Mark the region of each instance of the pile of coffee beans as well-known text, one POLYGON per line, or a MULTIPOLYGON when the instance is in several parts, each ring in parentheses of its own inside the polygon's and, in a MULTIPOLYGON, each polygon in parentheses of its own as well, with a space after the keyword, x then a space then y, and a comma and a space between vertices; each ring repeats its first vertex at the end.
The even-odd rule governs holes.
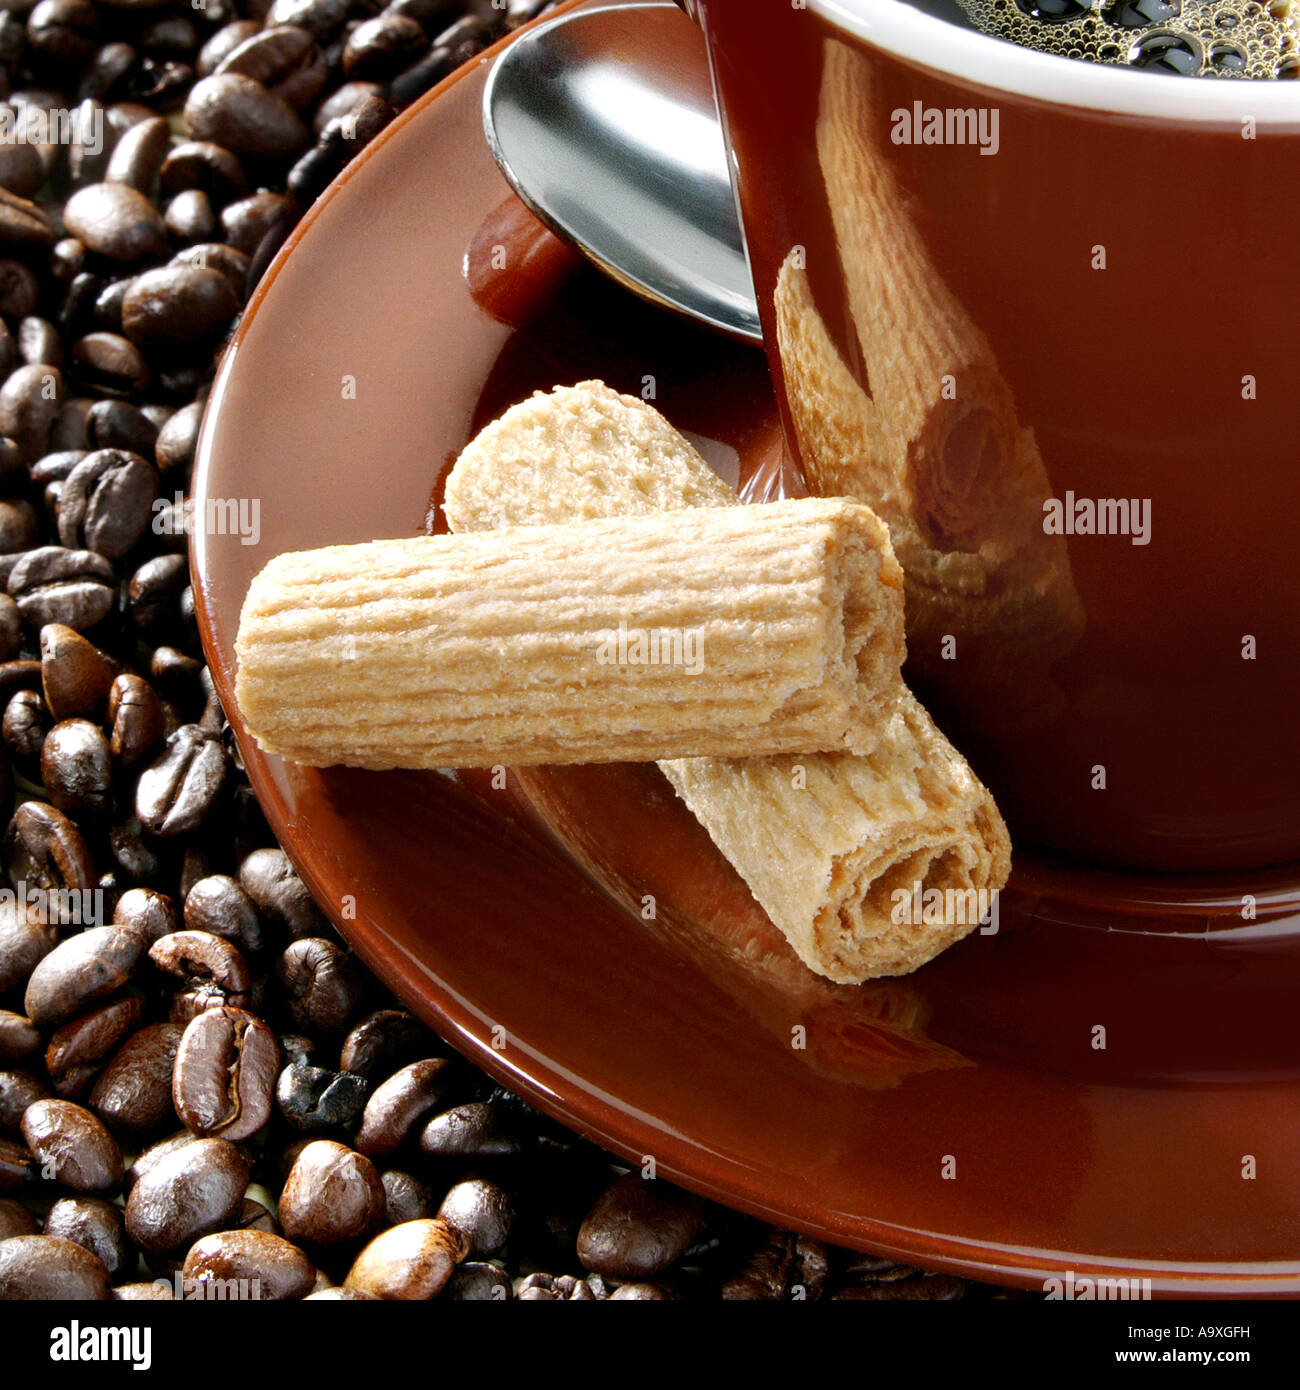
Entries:
POLYGON ((183 501, 213 361, 265 265, 313 198, 395 114, 512 25, 545 7, 530 0, 135 0, 7 0, 0 24, 0 844, 0 1299, 385 1299, 956 1298, 969 1286, 769 1229, 625 1167, 539 1115, 459 1059, 368 976, 326 923, 260 815, 203 660, 187 566, 183 501))

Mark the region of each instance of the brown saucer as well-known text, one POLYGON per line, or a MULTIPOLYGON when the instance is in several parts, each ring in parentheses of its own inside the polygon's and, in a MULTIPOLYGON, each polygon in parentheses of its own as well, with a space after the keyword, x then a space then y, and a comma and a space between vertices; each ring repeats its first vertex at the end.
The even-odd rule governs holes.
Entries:
POLYGON ((244 547, 237 536, 195 536, 193 555, 205 649, 255 787, 270 821, 324 908, 367 963, 423 1017, 480 1066, 552 1114, 633 1160, 653 1155, 659 1174, 780 1223, 926 1266, 1033 1287, 1064 1270, 1149 1278, 1157 1292, 1203 1295, 1300 1294, 1300 1045, 1291 1022, 1300 974, 1293 875, 1281 874, 1253 926, 1230 925, 1231 884, 1078 876, 1022 856, 997 935, 973 937, 915 976, 854 989, 830 986, 805 973, 654 768, 534 770, 495 790, 489 777, 302 771, 261 756, 242 728, 231 685, 238 608, 253 573, 279 551, 420 532, 436 480, 477 426, 532 389, 597 375, 639 395, 652 377, 656 403, 754 496, 791 477, 762 358, 643 306, 574 262, 511 202, 480 135, 478 64, 397 121, 316 205, 258 290, 215 386, 196 465, 195 497, 259 499, 261 543, 244 547), (484 269, 495 247, 506 249, 503 274, 484 269))

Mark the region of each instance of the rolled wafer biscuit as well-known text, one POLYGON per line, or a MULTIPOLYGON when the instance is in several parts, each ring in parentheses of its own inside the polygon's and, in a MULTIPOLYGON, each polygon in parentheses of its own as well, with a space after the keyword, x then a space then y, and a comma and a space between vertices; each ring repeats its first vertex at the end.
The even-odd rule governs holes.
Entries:
POLYGON ((262 747, 303 764, 406 768, 649 760, 660 754, 733 755, 759 748, 771 752, 873 748, 903 659, 902 577, 883 525, 866 506, 841 499, 801 499, 757 509, 701 508, 684 525, 679 515, 652 513, 549 526, 377 542, 281 555, 255 577, 240 617, 237 692, 243 714, 262 747))
MULTIPOLYGON (((971 894, 992 893, 1004 886, 1010 867, 1010 839, 991 797, 899 678, 893 706, 871 758, 821 754, 798 757, 707 758, 659 761, 661 769, 807 967, 833 981, 850 983, 913 971, 972 929, 971 894), (949 891, 963 921, 914 920, 916 913, 896 909, 918 889, 949 891)), ((614 393, 598 381, 535 396, 510 411, 462 453, 447 482, 445 513, 454 531, 474 531, 497 525, 544 524, 572 513, 571 490, 580 514, 590 517, 679 505, 690 496, 718 497, 708 465, 681 436, 657 454, 652 482, 639 440, 645 434, 664 440, 662 417, 641 401, 614 393)))

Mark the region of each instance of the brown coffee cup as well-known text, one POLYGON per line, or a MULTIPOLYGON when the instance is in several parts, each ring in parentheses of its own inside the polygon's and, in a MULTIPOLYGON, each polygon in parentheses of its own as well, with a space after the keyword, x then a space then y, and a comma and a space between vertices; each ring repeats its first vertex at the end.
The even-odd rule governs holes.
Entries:
POLYGON ((1300 88, 1288 82, 1182 78, 1101 66, 1025 50, 930 13, 951 0, 689 0, 708 41, 767 344, 788 435, 813 489, 863 497, 885 517, 908 577, 909 679, 997 796, 1019 846, 1110 867, 1180 871, 1235 870, 1300 861, 1300 602, 1295 403, 1300 357, 1295 297, 1300 256, 1286 210, 1300 160, 1300 88))

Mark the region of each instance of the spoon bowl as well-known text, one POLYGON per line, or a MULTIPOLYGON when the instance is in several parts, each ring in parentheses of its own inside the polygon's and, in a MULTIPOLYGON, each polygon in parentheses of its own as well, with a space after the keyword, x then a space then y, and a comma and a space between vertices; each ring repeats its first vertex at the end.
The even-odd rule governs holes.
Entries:
POLYGON ((498 165, 520 198, 551 228, 632 292, 748 342, 761 342, 759 315, 704 50, 698 29, 678 12, 679 25, 660 13, 652 30, 646 25, 647 11, 676 11, 672 3, 648 3, 575 11, 525 33, 501 56, 486 84, 483 107, 486 136, 498 165))

